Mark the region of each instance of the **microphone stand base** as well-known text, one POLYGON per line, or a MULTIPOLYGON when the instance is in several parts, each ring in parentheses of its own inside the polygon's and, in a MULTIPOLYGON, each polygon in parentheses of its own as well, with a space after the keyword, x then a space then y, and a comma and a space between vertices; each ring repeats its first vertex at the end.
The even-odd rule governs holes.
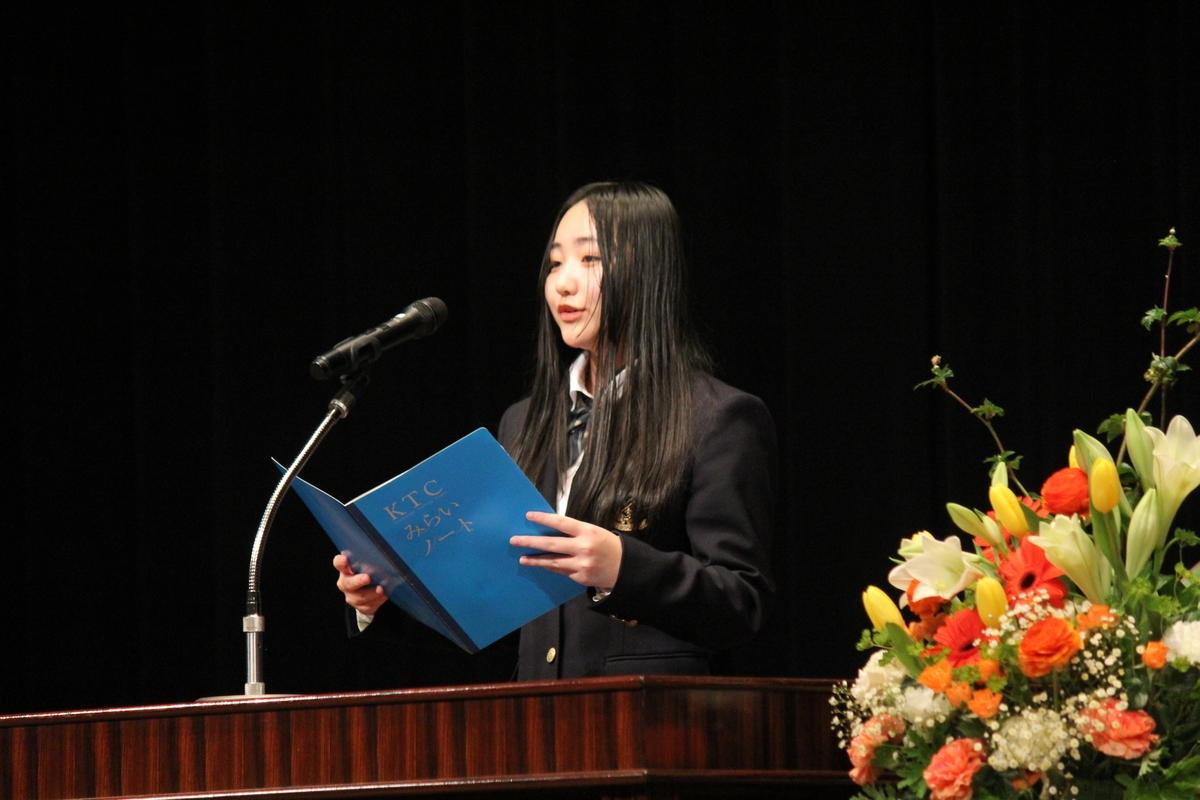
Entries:
POLYGON ((305 696, 301 694, 275 693, 265 693, 263 694, 233 694, 227 695, 209 696, 197 698, 194 702, 199 703, 251 700, 305 696))

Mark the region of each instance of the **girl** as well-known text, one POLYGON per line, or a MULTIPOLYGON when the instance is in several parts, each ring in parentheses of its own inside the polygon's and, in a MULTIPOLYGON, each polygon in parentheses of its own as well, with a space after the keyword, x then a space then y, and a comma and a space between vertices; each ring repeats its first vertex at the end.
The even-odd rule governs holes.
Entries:
MULTIPOLYGON (((521 562, 563 574, 590 589, 521 629, 518 663, 519 680, 626 674, 711 674, 715 653, 748 640, 763 624, 773 589, 767 570, 767 549, 773 511, 774 427, 762 401, 712 378, 688 322, 678 216, 668 197, 658 189, 641 183, 595 183, 579 188, 561 205, 538 277, 546 303, 540 322, 532 395, 506 410, 497 437, 559 513, 528 512, 528 519, 564 533, 565 537, 512 536, 511 544, 544 552, 521 557, 521 562), (567 368, 563 354, 579 350, 567 368)), ((386 598, 337 556, 338 585, 361 620, 378 610, 386 598)))

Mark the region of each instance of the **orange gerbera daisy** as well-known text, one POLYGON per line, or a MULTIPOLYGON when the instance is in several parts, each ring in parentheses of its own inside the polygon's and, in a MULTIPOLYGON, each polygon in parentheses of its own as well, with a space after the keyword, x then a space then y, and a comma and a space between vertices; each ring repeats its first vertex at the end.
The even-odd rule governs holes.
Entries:
POLYGON ((1010 606, 1014 605, 1021 599, 1041 590, 1045 590, 1050 604, 1057 608, 1062 608, 1067 591, 1065 584, 1059 578, 1065 574, 1048 561, 1043 550, 1035 544, 1026 540, 1021 543, 1020 547, 1010 552, 999 566, 999 572, 1005 583, 1005 592, 1010 606))
POLYGON ((975 663, 979 660, 979 644, 983 637, 986 626, 974 608, 963 608, 951 616, 947 620, 934 636, 935 640, 949 649, 947 661, 955 668, 975 663))

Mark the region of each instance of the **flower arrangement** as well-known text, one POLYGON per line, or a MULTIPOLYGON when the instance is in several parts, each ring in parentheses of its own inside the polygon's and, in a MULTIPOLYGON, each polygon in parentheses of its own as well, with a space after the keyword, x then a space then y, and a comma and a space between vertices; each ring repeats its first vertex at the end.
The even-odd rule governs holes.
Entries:
POLYGON ((1200 341, 1200 310, 1166 313, 1171 261, 1178 243, 1173 232, 1160 243, 1170 251, 1163 305, 1149 311, 1143 324, 1161 326, 1160 348, 1145 376, 1151 385, 1140 407, 1106 421, 1097 432, 1122 441, 1116 458, 1101 440, 1076 429, 1067 465, 1047 477, 1037 493, 1025 490, 1017 476, 1019 458, 1004 448, 991 422, 1003 411, 988 401, 974 408, 948 386, 953 373, 935 356, 929 385, 942 389, 986 424, 996 444, 987 512, 947 503, 951 523, 971 538, 966 548, 957 535, 940 539, 924 530, 902 542, 888 581, 898 592, 899 604, 884 590, 869 586, 862 598, 873 628, 864 632, 859 649, 873 651, 855 680, 842 683, 834 691, 834 729, 848 755, 861 798, 931 798, 935 800, 1010 798, 1200 798, 1200 565, 1186 566, 1187 549, 1200 543, 1194 532, 1172 527, 1182 503, 1200 483, 1200 437, 1183 415, 1153 428, 1145 407, 1180 377, 1183 355, 1200 341), (1166 354, 1166 326, 1182 327, 1191 338, 1172 356, 1166 354))

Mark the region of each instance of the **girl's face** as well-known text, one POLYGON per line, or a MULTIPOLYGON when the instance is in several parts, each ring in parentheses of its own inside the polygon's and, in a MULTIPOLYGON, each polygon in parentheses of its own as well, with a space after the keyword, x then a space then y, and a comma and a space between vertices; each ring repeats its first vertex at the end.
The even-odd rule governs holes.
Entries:
POLYGON ((585 201, 581 201, 567 210, 556 229, 549 253, 550 268, 544 287, 544 295, 550 311, 560 330, 564 342, 571 347, 585 350, 594 355, 598 346, 602 303, 600 284, 603 272, 593 219, 585 201))

